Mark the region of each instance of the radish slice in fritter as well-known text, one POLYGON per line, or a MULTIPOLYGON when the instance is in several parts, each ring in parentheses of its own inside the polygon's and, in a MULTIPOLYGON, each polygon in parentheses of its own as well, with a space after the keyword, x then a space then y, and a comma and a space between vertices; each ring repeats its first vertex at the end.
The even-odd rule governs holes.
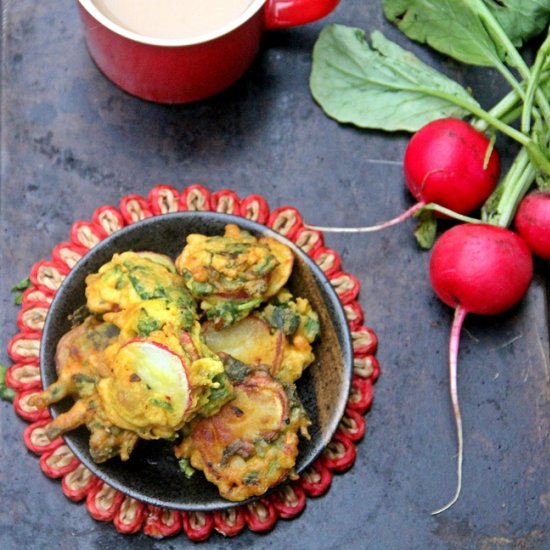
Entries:
POLYGON ((257 371, 242 383, 236 385, 237 395, 235 399, 226 405, 224 411, 218 418, 223 423, 232 427, 235 436, 239 439, 244 439, 253 442, 259 438, 263 438, 268 440, 279 432, 287 416, 288 400, 284 389, 261 371, 257 371))
POLYGON ((187 370, 183 358, 164 346, 153 341, 139 340, 132 340, 120 348, 111 362, 113 373, 112 377, 102 380, 99 386, 101 397, 107 414, 114 424, 123 428, 137 430, 141 436, 149 438, 164 437, 180 427, 190 404, 190 388, 187 370))
POLYGON ((280 330, 272 334, 267 322, 257 317, 252 316, 242 320, 231 326, 220 330, 214 330, 210 324, 203 333, 207 346, 214 352, 224 352, 244 363, 251 366, 266 365, 272 373, 276 372, 281 361, 284 335, 280 330))
POLYGON ((184 413, 189 403, 189 383, 184 363, 179 356, 160 344, 149 341, 133 341, 123 346, 120 352, 130 356, 135 368, 135 372, 148 387, 157 392, 165 395, 170 398, 174 410, 180 410, 184 413))

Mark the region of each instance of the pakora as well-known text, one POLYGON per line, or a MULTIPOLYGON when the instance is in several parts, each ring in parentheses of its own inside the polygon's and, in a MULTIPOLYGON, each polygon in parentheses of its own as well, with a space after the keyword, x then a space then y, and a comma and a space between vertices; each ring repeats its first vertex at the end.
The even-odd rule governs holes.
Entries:
POLYGON ((200 307, 206 314, 207 319, 213 321, 217 327, 228 326, 245 317, 254 309, 279 291, 286 283, 291 273, 294 260, 293 252, 285 245, 270 237, 257 238, 233 224, 227 224, 224 236, 207 236, 200 234, 192 234, 187 237, 187 243, 175 264, 178 271, 184 278, 186 286, 194 298, 200 301, 200 307))
POLYGON ((114 426, 104 414, 97 393, 97 384, 104 377, 109 375, 109 368, 105 362, 103 356, 105 349, 119 337, 119 329, 111 324, 102 322, 94 317, 88 317, 84 322, 67 332, 59 341, 56 353, 56 367, 59 378, 44 391, 31 397, 31 404, 40 409, 57 402, 69 395, 76 397, 76 401, 70 410, 57 416, 47 427, 47 435, 51 439, 85 424, 90 432, 89 448, 92 459, 99 463, 118 455, 124 460, 128 459, 138 440, 137 434, 114 426))
POLYGON ((189 330, 196 319, 194 300, 183 284, 181 277, 177 274, 173 261, 167 256, 157 253, 128 251, 118 254, 114 254, 111 260, 102 266, 97 273, 91 274, 86 278, 86 298, 88 311, 95 314, 103 314, 111 312, 132 311, 131 316, 137 323, 133 330, 139 335, 144 336, 167 322, 178 328, 189 330), (135 315, 132 308, 141 308, 141 315, 135 315), (147 314, 154 307, 154 315, 147 314))
POLYGON ((188 471, 189 466, 202 471, 207 479, 218 487, 221 496, 232 501, 241 501, 264 494, 270 488, 295 475, 293 470, 298 452, 299 434, 308 438, 309 419, 296 395, 292 386, 285 387, 263 370, 251 368, 239 364, 241 380, 235 383, 235 398, 222 407, 217 414, 194 423, 176 449, 176 456, 183 462, 182 469, 188 471))
POLYGON ((183 425, 198 414, 212 414, 234 395, 221 361, 202 341, 193 301, 170 259, 159 254, 126 252, 115 256, 96 273, 89 275, 86 280, 87 309, 91 314, 83 323, 71 331, 60 340, 56 357, 57 381, 33 399, 33 404, 41 408, 58 401, 70 394, 77 400, 72 408, 55 419, 50 425, 50 433, 61 434, 85 423, 91 431, 90 452, 93 459, 99 462, 118 455, 125 461, 139 439, 175 438, 183 425), (133 442, 127 443, 116 445, 108 438, 95 435, 115 433, 133 442), (109 339, 98 337, 104 333, 111 335, 109 339))
POLYGON ((307 299, 301 298, 294 300, 289 291, 283 289, 262 309, 257 310, 244 319, 231 326, 217 330, 213 323, 203 324, 203 335, 208 346, 215 352, 225 352, 246 364, 266 368, 271 375, 279 381, 286 384, 293 383, 301 377, 304 369, 314 361, 312 344, 319 333, 319 321, 317 313, 313 311, 307 299))
POLYGON ((283 480, 293 478, 300 436, 307 438, 310 420, 298 397, 295 383, 314 360, 312 344, 319 334, 319 318, 306 298, 295 297, 285 288, 293 268, 294 254, 290 248, 270 237, 257 238, 229 223, 223 236, 190 235, 175 262, 159 253, 126 251, 115 255, 85 280, 86 306, 74 314, 75 326, 59 340, 55 357, 58 379, 31 401, 40 409, 71 395, 76 403, 53 420, 46 429, 51 438, 85 424, 90 432, 89 446, 92 459, 98 463, 117 456, 126 461, 140 440, 161 439, 176 440, 175 453, 185 474, 200 470, 219 490, 221 496, 234 502, 260 495, 283 480))

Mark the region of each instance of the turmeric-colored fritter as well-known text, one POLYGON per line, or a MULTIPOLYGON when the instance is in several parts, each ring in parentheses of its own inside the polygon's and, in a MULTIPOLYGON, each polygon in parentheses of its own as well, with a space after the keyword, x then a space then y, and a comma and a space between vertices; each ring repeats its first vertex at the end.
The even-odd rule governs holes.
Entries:
POLYGON ((233 224, 227 224, 224 236, 209 236, 194 234, 188 236, 186 245, 175 263, 178 271, 184 278, 186 286, 194 297, 199 300, 201 309, 205 311, 208 319, 213 321, 218 327, 230 325, 246 316, 263 302, 278 292, 287 281, 291 273, 294 259, 292 251, 288 247, 269 237, 257 238, 233 224))
POLYGON ((176 456, 182 460, 182 468, 188 471, 190 467, 203 471, 205 478, 217 486, 222 497, 232 501, 240 501, 263 494, 270 488, 286 479, 294 477, 294 467, 298 453, 299 433, 306 436, 309 423, 306 413, 291 388, 286 388, 262 370, 248 368, 241 364, 241 380, 234 384, 236 395, 234 399, 222 407, 218 413, 209 418, 202 419, 195 423, 176 449, 176 456))
MULTIPOLYGON (((130 251, 112 255, 112 259, 101 267, 98 272, 88 275, 86 279, 86 289, 87 309, 94 314, 102 314, 155 304, 170 307, 170 314, 165 314, 164 318, 147 315, 138 318, 138 324, 136 328, 141 334, 150 332, 168 319, 179 328, 189 329, 196 317, 194 300, 185 286, 182 279, 176 272, 174 263, 169 257, 151 252, 135 252, 130 251)), ((158 314, 160 310, 158 306, 155 310, 158 314)))
POLYGON ((203 333, 206 343, 213 351, 226 353, 250 366, 261 366, 280 382, 287 384, 297 381, 305 370, 314 360, 312 344, 319 332, 319 322, 317 314, 313 311, 307 299, 301 298, 294 300, 288 291, 282 290, 262 309, 254 312, 244 319, 228 327, 217 329, 213 323, 206 323, 203 327, 203 333))
POLYGON ((319 319, 306 299, 293 297, 285 287, 292 270, 294 258, 292 250, 272 237, 257 238, 229 223, 223 236, 190 235, 175 264, 169 257, 153 252, 125 252, 115 255, 95 273, 86 277, 86 306, 73 318, 80 322, 59 340, 56 355, 57 380, 31 400, 40 409, 71 396, 75 404, 48 424, 48 435, 52 438, 85 424, 90 433, 89 446, 92 459, 99 463, 116 456, 126 461, 140 440, 182 438, 175 451, 184 472, 201 469, 208 480, 217 485, 221 496, 236 502, 262 494, 285 479, 293 478, 300 435, 308 437, 309 418, 296 395, 294 384, 314 359, 312 344, 319 332, 319 319))
POLYGON ((58 343, 56 354, 56 368, 59 378, 43 392, 32 397, 31 404, 41 409, 70 395, 77 400, 70 410, 57 416, 47 427, 47 435, 52 439, 81 425, 86 425, 90 431, 90 453, 94 461, 102 462, 117 455, 124 459, 128 458, 138 439, 136 434, 117 427, 106 417, 97 394, 97 385, 102 378, 109 375, 110 370, 104 359, 104 350, 118 338, 119 331, 116 326, 102 322, 94 317, 88 317, 85 321, 65 334, 58 343))
POLYGON ((74 406, 50 423, 49 434, 59 435, 86 423, 91 433, 90 450, 93 460, 100 462, 118 454, 125 461, 139 439, 175 438, 181 428, 197 414, 207 415, 215 411, 232 396, 232 390, 220 359, 208 349, 202 340, 192 298, 170 259, 159 254, 126 252, 115 256, 96 273, 87 276, 87 310, 93 313, 81 324, 62 337, 58 345, 56 361, 58 380, 32 400, 35 406, 43 408, 70 395, 76 400, 74 406))

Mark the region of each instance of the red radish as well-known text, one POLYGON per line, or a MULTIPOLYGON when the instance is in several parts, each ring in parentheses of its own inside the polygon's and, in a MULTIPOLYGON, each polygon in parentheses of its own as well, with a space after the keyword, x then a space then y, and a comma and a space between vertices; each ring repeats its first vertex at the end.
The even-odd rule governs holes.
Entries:
POLYGON ((526 242, 533 254, 543 259, 550 260, 550 191, 536 191, 524 197, 519 206, 515 218, 514 223, 517 231, 526 242))
POLYGON ((467 122, 453 118, 436 119, 427 124, 414 134, 407 146, 404 157, 404 173, 406 185, 418 202, 402 214, 386 222, 371 226, 356 228, 336 228, 313 226, 307 227, 328 232, 368 232, 377 231, 402 222, 430 203, 433 210, 446 214, 454 213, 463 216, 472 212, 482 206, 496 187, 500 173, 500 156, 489 139, 467 122))
POLYGON ((533 262, 530 250, 521 237, 506 228, 484 224, 460 224, 443 233, 433 248, 429 267, 432 287, 439 298, 449 306, 456 309, 452 325, 449 347, 450 392, 456 427, 458 447, 457 470, 457 485, 455 495, 448 504, 432 513, 437 514, 447 509, 455 503, 460 494, 462 475, 463 441, 461 415, 458 401, 457 382, 457 363, 460 333, 465 318, 468 313, 487 315, 495 315, 504 312, 518 303, 526 293, 533 275, 533 262))
POLYGON ((518 303, 524 295, 532 278, 533 264, 530 251, 523 239, 509 229, 487 224, 460 224, 443 233, 434 246, 430 261, 430 276, 432 285, 436 293, 443 302, 452 307, 460 307, 468 312, 486 315, 500 314, 518 303))
POLYGON ((500 174, 500 162, 499 155, 485 136, 468 123, 459 119, 447 118, 430 122, 412 137, 405 152, 404 161, 404 172, 406 185, 415 198, 423 204, 435 203, 460 214, 467 214, 481 207, 495 188, 500 174))

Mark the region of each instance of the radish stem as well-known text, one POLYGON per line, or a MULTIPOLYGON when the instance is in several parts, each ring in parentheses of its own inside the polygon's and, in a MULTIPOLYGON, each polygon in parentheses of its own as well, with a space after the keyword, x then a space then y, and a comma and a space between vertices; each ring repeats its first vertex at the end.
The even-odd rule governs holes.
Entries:
POLYGON ((460 214, 452 210, 442 206, 435 203, 430 203, 424 206, 424 210, 431 210, 445 215, 450 218, 467 223, 482 223, 481 219, 478 219, 468 216, 460 214))
POLYGON ((305 226, 306 228, 326 232, 351 233, 375 232, 389 227, 398 224, 412 216, 426 206, 424 202, 420 202, 415 204, 403 213, 396 217, 385 222, 376 225, 354 228, 332 227, 315 226, 307 224, 305 226))
POLYGON ((433 511, 431 515, 436 515, 450 508, 458 499, 460 494, 462 482, 463 442, 463 438, 462 421, 458 398, 457 379, 458 350, 461 331, 467 312, 464 308, 458 305, 455 310, 451 331, 449 346, 449 366, 450 388, 450 394, 456 428, 457 444, 457 474, 455 494, 449 502, 442 507, 433 511))
MULTIPOLYGON (((508 62, 517 69, 520 75, 524 80, 528 81, 531 77, 531 73, 528 66, 500 25, 483 1, 479 0, 473 0, 472 4, 494 40, 506 49, 508 62)), ((550 106, 546 97, 541 88, 535 89, 535 96, 544 118, 547 124, 550 124, 550 106)), ((501 73, 508 80, 507 75, 501 71, 501 73)), ((500 71, 500 65, 494 66, 500 71)))
POLYGON ((467 223, 482 223, 482 220, 463 215, 440 205, 433 203, 428 203, 418 202, 400 215, 385 222, 376 225, 352 228, 315 226, 308 224, 304 224, 307 229, 317 230, 325 232, 344 233, 362 233, 379 231, 400 223, 413 216, 422 210, 429 210, 443 214, 450 218, 467 223))
POLYGON ((529 155, 523 147, 519 152, 504 179, 494 192, 493 196, 489 198, 482 210, 482 220, 493 225, 499 225, 503 227, 510 225, 520 200, 524 196, 535 180, 536 173, 532 165, 529 160, 529 155))
POLYGON ((550 34, 549 34, 539 49, 534 63, 531 70, 531 75, 527 82, 527 87, 521 121, 521 128, 524 133, 529 133, 531 128, 531 112, 533 108, 533 103, 536 93, 539 89, 539 84, 544 66, 547 60, 550 47, 550 34))
MULTIPOLYGON (((520 99, 516 91, 511 91, 488 111, 492 116, 506 123, 512 122, 518 118, 521 114, 522 107, 520 104, 520 99)), ((479 118, 477 118, 472 121, 472 126, 482 133, 486 132, 490 125, 487 121, 479 118)))

